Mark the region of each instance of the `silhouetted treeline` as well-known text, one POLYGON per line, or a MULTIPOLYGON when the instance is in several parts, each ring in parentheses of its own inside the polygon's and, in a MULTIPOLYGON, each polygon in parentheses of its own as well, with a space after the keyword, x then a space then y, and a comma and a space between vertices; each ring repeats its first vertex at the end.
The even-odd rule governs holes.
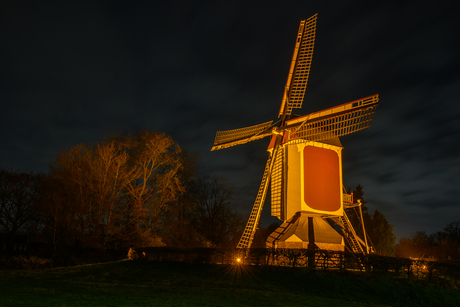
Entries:
POLYGON ((46 174, 36 174, 0 169, 0 230, 3 242, 12 241, 17 234, 27 234, 32 241, 39 241, 55 248, 66 246, 76 246, 111 249, 124 249, 130 246, 144 247, 163 246, 220 246, 232 244, 233 234, 244 228, 244 221, 236 209, 231 188, 224 181, 211 177, 199 178, 195 176, 197 161, 193 155, 183 151, 170 137, 163 134, 150 132, 139 132, 133 135, 121 134, 112 136, 95 145, 78 145, 61 152, 50 165, 50 172, 46 174))
POLYGON ((405 237, 401 238, 396 246, 396 256, 400 257, 442 259, 460 259, 460 221, 453 221, 446 225, 443 230, 429 235, 424 231, 417 231, 415 234, 408 238, 405 237))

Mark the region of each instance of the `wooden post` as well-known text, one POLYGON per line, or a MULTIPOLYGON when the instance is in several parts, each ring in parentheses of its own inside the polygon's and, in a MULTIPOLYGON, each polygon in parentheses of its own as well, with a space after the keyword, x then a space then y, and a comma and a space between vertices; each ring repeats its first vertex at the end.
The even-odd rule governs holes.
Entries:
POLYGON ((366 255, 369 254, 369 249, 367 239, 367 234, 365 228, 362 212, 362 204, 360 199, 358 199, 359 207, 360 216, 363 230, 364 237, 366 250, 366 255))

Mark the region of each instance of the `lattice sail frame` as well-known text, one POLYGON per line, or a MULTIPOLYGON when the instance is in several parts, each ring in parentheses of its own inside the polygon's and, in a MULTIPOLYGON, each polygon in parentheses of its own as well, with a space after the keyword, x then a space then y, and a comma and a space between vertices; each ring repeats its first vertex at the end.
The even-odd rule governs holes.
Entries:
POLYGON ((285 115, 291 115, 292 109, 297 108, 301 108, 305 93, 309 76, 313 55, 316 32, 317 13, 315 15, 306 20, 301 21, 299 28, 296 42, 290 68, 280 109, 278 117, 282 116, 285 108, 287 109, 285 115))
POLYGON ((273 169, 271 175, 271 215, 283 220, 284 215, 282 203, 284 179, 284 169, 286 161, 284 155, 285 157, 284 146, 279 146, 275 158, 273 169))
POLYGON ((289 97, 287 107, 287 115, 291 115, 292 109, 297 108, 301 108, 303 101, 307 85, 312 61, 316 31, 316 25, 317 15, 314 15, 306 21, 300 49, 294 72, 294 78, 289 93, 289 97))
POLYGON ((262 180, 251 213, 242 235, 237 245, 237 249, 245 249, 250 247, 252 243, 256 229, 257 229, 261 215, 261 211, 262 211, 271 177, 271 173, 274 165, 276 153, 276 148, 273 153, 269 157, 266 164, 262 180))
POLYGON ((291 133, 291 139, 300 139, 314 141, 324 140, 342 136, 369 128, 376 110, 377 106, 372 106, 367 108, 351 112, 344 115, 338 115, 328 118, 308 123, 299 127, 299 129, 291 133))
POLYGON ((257 133, 258 134, 265 131, 272 125, 273 121, 269 121, 264 123, 252 126, 237 129, 222 131, 217 131, 216 136, 214 141, 214 145, 211 150, 211 151, 229 147, 240 144, 246 143, 250 141, 256 140, 266 136, 257 137, 257 133), (255 137, 252 140, 251 137, 255 137))
MULTIPOLYGON (((342 136, 366 129, 370 127, 378 104, 378 95, 374 95, 362 99, 354 101, 329 109, 311 114, 295 120, 299 123, 300 119, 304 118, 299 126, 288 130, 288 134, 284 141, 297 140, 320 141, 342 136)), ((288 120, 287 124, 288 126, 292 123, 288 120)))

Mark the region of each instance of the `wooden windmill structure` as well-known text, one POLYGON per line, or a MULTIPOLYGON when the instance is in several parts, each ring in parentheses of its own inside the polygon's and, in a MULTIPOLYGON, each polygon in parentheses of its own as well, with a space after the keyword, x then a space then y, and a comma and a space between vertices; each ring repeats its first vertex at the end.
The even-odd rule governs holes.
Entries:
POLYGON ((272 121, 239 129, 217 132, 212 150, 216 150, 242 144, 267 137, 272 137, 268 149, 269 155, 255 202, 243 234, 237 246, 241 249, 250 247, 259 222, 263 205, 271 182, 271 214, 285 222, 270 235, 266 243, 267 247, 344 250, 345 244, 351 252, 368 253, 366 234, 362 240, 353 228, 344 209, 355 207, 360 208, 360 203, 354 203, 351 195, 347 194, 342 183, 342 147, 339 137, 370 127, 375 112, 378 105, 378 95, 374 95, 303 116, 291 115, 293 108, 301 108, 311 66, 315 38, 317 14, 306 20, 300 22, 293 55, 278 117, 280 119, 276 124, 272 121))

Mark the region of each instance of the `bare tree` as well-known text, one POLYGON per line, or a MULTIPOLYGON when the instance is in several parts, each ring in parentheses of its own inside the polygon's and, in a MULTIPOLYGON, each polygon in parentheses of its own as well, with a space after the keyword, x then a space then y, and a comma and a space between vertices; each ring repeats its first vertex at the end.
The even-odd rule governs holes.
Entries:
POLYGON ((54 230, 59 220, 73 219, 69 225, 73 225, 75 239, 89 246, 113 246, 113 244, 122 244, 151 245, 158 241, 154 237, 157 216, 163 206, 174 200, 183 188, 177 174, 182 165, 179 146, 167 135, 150 132, 140 132, 135 135, 116 135, 94 146, 79 145, 61 153, 51 166, 52 176, 59 183, 50 185, 61 189, 54 205, 48 206, 49 212, 54 214, 54 230), (65 203, 71 204, 72 212, 68 215, 60 209, 65 203))
POLYGON ((15 171, 8 171, 0 168, 0 231, 5 233, 4 240, 11 238, 20 232, 26 233, 30 227, 38 223, 40 217, 37 210, 38 205, 41 200, 41 184, 43 176, 40 174, 26 173, 15 171))
POLYGON ((160 218, 161 224, 160 229, 162 238, 165 240, 166 245, 176 247, 192 247, 203 246, 206 240, 197 230, 192 223, 192 217, 194 213, 194 205, 192 201, 192 193, 189 193, 190 187, 190 183, 196 179, 195 174, 198 164, 198 158, 194 153, 187 151, 181 151, 181 159, 183 167, 179 171, 179 177, 185 189, 183 189, 178 198, 167 206, 163 207, 160 218))
POLYGON ((230 186, 221 179, 214 177, 205 176, 197 179, 190 182, 188 188, 188 199, 192 207, 191 222, 199 234, 200 234, 211 244, 217 246, 227 246, 235 234, 241 232, 244 226, 244 220, 242 216, 235 206, 233 195, 233 191, 230 186))
MULTIPOLYGON (((179 172, 182 167, 181 151, 178 145, 170 138, 162 134, 157 134, 149 132, 141 132, 132 137, 125 135, 121 135, 113 139, 127 152, 129 159, 129 166, 132 171, 132 177, 127 185, 126 204, 130 209, 129 219, 134 222, 131 228, 134 234, 151 233, 155 231, 161 211, 172 202, 177 199, 178 195, 183 191, 183 185, 179 178, 179 172)), ((134 242, 138 245, 145 245, 145 242, 134 242)), ((150 236, 141 235, 141 238, 150 236)))

